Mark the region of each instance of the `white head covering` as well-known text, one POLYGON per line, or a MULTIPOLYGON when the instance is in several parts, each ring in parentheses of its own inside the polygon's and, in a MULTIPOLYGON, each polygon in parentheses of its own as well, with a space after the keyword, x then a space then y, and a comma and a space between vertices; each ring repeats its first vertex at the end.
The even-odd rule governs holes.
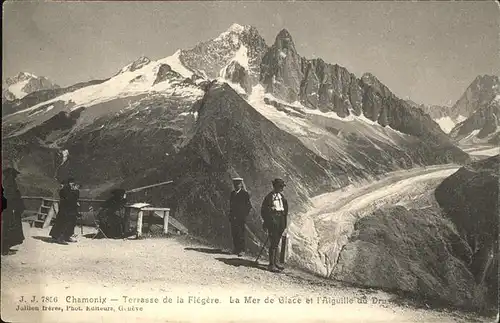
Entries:
POLYGON ((233 184, 238 182, 242 182, 242 188, 245 192, 246 190, 246 188, 243 178, 239 177, 234 177, 233 179, 232 177, 233 184))

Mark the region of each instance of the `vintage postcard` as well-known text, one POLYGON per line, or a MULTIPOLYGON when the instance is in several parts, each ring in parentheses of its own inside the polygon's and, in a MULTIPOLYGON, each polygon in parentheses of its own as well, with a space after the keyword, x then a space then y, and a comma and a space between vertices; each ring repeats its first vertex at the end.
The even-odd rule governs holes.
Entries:
POLYGON ((498 303, 500 122, 499 5, 493 1, 436 2, 262 1, 77 1, 6 1, 3 6, 1 320, 9 322, 497 322, 498 303))

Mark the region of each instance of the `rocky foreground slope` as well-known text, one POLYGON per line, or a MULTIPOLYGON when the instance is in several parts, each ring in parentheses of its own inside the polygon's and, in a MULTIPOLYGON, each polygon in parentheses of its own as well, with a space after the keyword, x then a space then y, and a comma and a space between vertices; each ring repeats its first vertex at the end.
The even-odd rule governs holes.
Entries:
POLYGON ((476 284, 482 289, 481 294, 489 304, 497 304, 498 296, 498 281, 499 251, 498 247, 500 214, 499 209, 499 198, 500 154, 462 168, 456 173, 445 180, 436 190, 436 198, 445 215, 456 227, 460 235, 467 243, 472 253, 460 255, 462 259, 466 260, 468 267, 474 278, 476 284))

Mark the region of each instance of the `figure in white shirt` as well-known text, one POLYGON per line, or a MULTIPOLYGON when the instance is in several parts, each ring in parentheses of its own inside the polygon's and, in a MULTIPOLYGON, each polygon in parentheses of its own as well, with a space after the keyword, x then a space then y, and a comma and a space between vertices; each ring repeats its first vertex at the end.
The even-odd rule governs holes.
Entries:
POLYGON ((286 185, 282 179, 278 178, 272 181, 273 187, 273 191, 268 194, 264 199, 261 208, 261 213, 264 223, 264 227, 268 232, 270 244, 269 249, 269 263, 268 270, 274 272, 278 272, 284 269, 283 265, 278 262, 278 247, 282 236, 287 226, 288 208, 288 204, 286 199, 283 194, 283 190, 286 185))

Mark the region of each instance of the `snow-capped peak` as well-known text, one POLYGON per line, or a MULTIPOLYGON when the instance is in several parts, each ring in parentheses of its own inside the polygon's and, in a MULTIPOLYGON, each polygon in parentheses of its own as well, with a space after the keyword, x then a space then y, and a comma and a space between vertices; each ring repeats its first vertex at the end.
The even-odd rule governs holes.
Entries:
POLYGON ((225 32, 221 33, 218 37, 213 40, 218 41, 219 41, 224 39, 231 35, 238 35, 242 33, 246 30, 250 28, 250 26, 243 26, 236 23, 233 23, 225 32))
POLYGON ((57 101, 72 102, 73 106, 70 108, 73 110, 83 106, 90 106, 116 99, 131 96, 152 93, 161 93, 192 100, 198 99, 204 92, 198 87, 188 83, 184 84, 183 81, 194 73, 184 66, 180 59, 181 50, 171 56, 155 61, 151 61, 145 57, 141 58, 130 64, 119 73, 102 83, 81 88, 72 92, 65 93, 48 101, 42 102, 23 110, 17 112, 12 115, 35 110, 46 105, 57 101), (164 64, 167 64, 171 69, 178 74, 158 82, 157 81, 160 71, 164 64), (130 68, 136 63, 136 68, 130 68))
POLYGON ((3 83, 2 95, 2 99, 10 100, 21 99, 25 96, 33 92, 41 90, 46 90, 50 89, 59 88, 59 86, 53 83, 45 77, 40 77, 28 72, 19 72, 16 76, 6 79, 3 83))
POLYGON ((131 63, 122 68, 119 73, 123 73, 128 71, 132 72, 143 67, 144 66, 150 63, 151 61, 148 57, 144 56, 142 56, 140 57, 131 63))
POLYGON ((19 82, 26 81, 30 79, 39 79, 39 77, 33 74, 26 72, 21 72, 16 75, 17 76, 11 77, 6 79, 5 82, 8 85, 12 85, 19 82))
POLYGON ((239 33, 244 31, 245 27, 236 23, 234 23, 229 27, 228 31, 231 32, 235 32, 239 33))
POLYGON ((21 72, 15 77, 18 78, 33 78, 38 79, 39 77, 35 75, 28 72, 21 72))

